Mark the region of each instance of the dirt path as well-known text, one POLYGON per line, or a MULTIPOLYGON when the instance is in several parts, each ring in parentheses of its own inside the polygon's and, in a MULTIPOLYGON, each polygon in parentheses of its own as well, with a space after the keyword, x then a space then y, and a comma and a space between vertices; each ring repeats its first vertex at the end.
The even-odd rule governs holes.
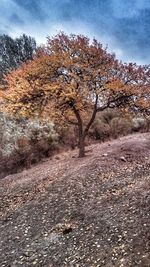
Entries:
POLYGON ((55 157, 19 174, 10 175, 0 181, 0 210, 1 214, 0 233, 0 267, 11 266, 47 266, 58 267, 79 266, 91 267, 105 266, 109 267, 113 266, 120 267, 137 266, 146 267, 150 266, 150 236, 149 232, 150 226, 150 173, 149 169, 150 163, 150 133, 127 136, 114 141, 101 144, 94 144, 87 148, 88 152, 87 157, 80 159, 76 157, 77 151, 66 152, 55 157))

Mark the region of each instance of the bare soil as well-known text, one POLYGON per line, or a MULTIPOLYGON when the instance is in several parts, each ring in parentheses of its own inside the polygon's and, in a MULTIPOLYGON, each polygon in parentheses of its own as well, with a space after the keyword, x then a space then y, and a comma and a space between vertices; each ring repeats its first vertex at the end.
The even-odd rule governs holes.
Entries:
POLYGON ((0 267, 6 267, 35 266, 42 267, 46 266, 51 267, 99 267, 103 266, 110 267, 122 267, 135 266, 146 267, 150 266, 150 162, 150 133, 143 133, 128 136, 115 140, 101 144, 94 144, 86 148, 88 151, 86 157, 81 159, 77 157, 77 150, 62 153, 35 166, 18 174, 9 175, 0 181, 0 267))

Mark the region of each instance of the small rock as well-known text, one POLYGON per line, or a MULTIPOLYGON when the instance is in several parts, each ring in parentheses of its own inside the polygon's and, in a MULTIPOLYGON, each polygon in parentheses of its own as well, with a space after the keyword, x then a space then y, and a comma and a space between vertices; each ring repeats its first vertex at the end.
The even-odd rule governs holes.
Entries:
POLYGON ((36 260, 31 263, 34 265, 38 264, 37 263, 37 260, 36 260))
POLYGON ((123 156, 122 155, 119 159, 122 161, 126 162, 126 158, 123 156))

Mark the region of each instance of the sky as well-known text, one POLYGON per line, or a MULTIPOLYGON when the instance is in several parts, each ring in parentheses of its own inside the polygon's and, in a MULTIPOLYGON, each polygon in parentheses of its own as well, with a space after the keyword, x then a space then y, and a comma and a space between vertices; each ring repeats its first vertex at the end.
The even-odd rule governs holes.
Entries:
POLYGON ((55 35, 62 31, 68 34, 72 33, 77 34, 82 34, 91 38, 95 38, 106 47, 108 45, 108 50, 115 53, 117 58, 125 62, 135 62, 138 64, 150 64, 150 0, 0 0, 0 34, 7 34, 13 37, 18 37, 24 33, 35 38, 38 44, 46 43, 46 37, 55 35))

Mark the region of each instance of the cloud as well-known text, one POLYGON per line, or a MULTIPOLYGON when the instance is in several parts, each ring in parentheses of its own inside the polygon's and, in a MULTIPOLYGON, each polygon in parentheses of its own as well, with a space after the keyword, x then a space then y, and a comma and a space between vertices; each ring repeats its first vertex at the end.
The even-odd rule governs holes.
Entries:
POLYGON ((16 13, 12 14, 10 17, 10 21, 14 24, 23 25, 24 23, 24 21, 20 18, 19 17, 16 13))
POLYGON ((141 10, 150 9, 150 1, 148 0, 130 0, 126 1, 122 0, 111 0, 111 4, 113 15, 115 18, 119 18, 123 19, 124 18, 131 18, 135 17, 140 16, 140 14, 141 10))
POLYGON ((92 38, 94 37, 104 44, 104 47, 107 43, 109 50, 115 52, 118 58, 124 61, 135 61, 139 63, 149 63, 150 59, 150 32, 149 28, 150 22, 150 0, 77 0, 8 0, 0 0, 0 33, 6 33, 14 37, 25 33, 29 35, 34 36, 38 43, 45 43, 47 34, 51 36, 63 31, 67 33, 83 34, 92 38))

